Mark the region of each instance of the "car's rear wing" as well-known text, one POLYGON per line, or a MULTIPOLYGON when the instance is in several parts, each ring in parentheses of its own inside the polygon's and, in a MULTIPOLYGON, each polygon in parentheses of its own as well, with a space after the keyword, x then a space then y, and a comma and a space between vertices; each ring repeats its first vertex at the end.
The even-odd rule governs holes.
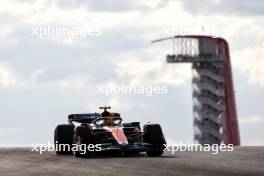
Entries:
POLYGON ((98 118, 99 118, 99 113, 87 113, 85 114, 72 114, 68 115, 68 119, 75 122, 84 123, 90 123, 94 120, 98 118))
MULTIPOLYGON (((75 122, 82 123, 90 123, 94 120, 100 117, 100 114, 98 113, 87 113, 85 114, 72 114, 68 115, 68 119, 75 122)), ((120 114, 118 113, 110 113, 110 116, 116 116, 120 117, 120 114)))

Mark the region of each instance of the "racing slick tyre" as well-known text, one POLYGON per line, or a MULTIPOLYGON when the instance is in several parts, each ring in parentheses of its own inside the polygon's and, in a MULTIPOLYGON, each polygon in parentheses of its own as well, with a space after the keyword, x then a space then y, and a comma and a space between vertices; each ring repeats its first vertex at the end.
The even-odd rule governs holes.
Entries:
POLYGON ((59 125, 55 128, 54 137, 54 142, 55 146, 56 154, 60 155, 63 154, 70 154, 72 153, 71 149, 73 141, 73 136, 74 126, 72 125, 66 124, 62 124, 64 125, 59 125))
POLYGON ((163 153, 164 148, 165 150, 164 144, 166 144, 166 142, 161 128, 159 124, 148 124, 144 126, 144 130, 143 141, 146 143, 150 144, 150 146, 146 148, 146 152, 148 156, 161 156, 163 153))
POLYGON ((79 126, 75 129, 74 136, 74 145, 75 143, 77 147, 73 152, 74 156, 77 157, 85 157, 89 156, 88 146, 91 142, 92 144, 92 134, 90 128, 87 126, 79 126))

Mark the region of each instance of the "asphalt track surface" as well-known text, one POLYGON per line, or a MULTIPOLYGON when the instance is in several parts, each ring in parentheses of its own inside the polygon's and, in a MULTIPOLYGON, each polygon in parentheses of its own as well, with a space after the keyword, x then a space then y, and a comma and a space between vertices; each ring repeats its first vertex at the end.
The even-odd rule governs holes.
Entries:
POLYGON ((160 157, 148 157, 143 153, 138 156, 129 157, 121 156, 98 156, 87 158, 76 158, 70 155, 58 156, 53 152, 46 152, 41 155, 36 152, 31 152, 29 148, 0 148, 0 175, 3 176, 65 176, 98 176, 102 175, 125 176, 132 176, 149 175, 154 176, 158 175, 167 176, 171 175, 176 176, 194 175, 197 176, 232 176, 237 175, 242 176, 246 175, 251 176, 257 175, 262 176, 264 175, 264 147, 237 147, 233 152, 221 152, 216 155, 206 152, 177 152, 173 155, 166 153, 160 157))

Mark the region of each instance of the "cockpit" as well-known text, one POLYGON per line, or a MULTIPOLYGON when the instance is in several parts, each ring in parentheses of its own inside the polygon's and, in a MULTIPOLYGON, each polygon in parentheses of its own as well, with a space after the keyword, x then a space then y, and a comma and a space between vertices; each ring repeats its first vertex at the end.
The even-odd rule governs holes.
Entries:
POLYGON ((96 126, 120 126, 122 121, 123 120, 119 117, 114 117, 110 116, 108 117, 104 117, 97 119, 93 122, 96 126))

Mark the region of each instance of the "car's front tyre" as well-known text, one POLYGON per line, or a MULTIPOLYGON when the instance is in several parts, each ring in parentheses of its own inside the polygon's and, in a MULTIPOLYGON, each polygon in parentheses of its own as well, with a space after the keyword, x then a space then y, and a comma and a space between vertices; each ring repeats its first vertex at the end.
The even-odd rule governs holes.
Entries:
POLYGON ((159 124, 148 124, 144 126, 144 131, 143 140, 144 142, 149 144, 149 147, 147 147, 146 152, 148 156, 161 156, 163 153, 164 148, 165 150, 164 144, 166 144, 166 142, 161 128, 159 124))
POLYGON ((87 147, 91 142, 92 144, 92 136, 91 129, 87 126, 77 126, 74 132, 74 143, 77 147, 78 145, 77 149, 74 150, 73 153, 75 157, 87 157, 89 154, 88 147, 87 147))

